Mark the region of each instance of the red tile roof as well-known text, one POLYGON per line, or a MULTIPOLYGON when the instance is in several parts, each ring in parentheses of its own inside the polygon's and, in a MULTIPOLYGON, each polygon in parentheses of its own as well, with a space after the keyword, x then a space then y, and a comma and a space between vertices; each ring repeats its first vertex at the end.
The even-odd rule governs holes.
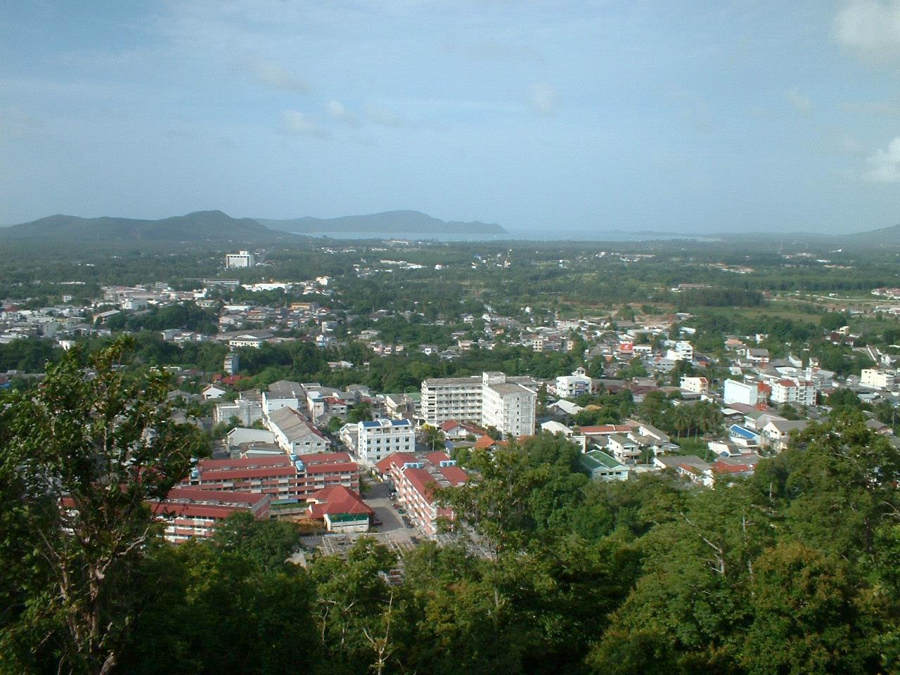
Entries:
POLYGON ((487 435, 484 435, 477 439, 473 446, 474 449, 488 449, 497 445, 506 445, 505 441, 498 441, 494 439, 487 435))
POLYGON ((435 478, 424 469, 412 468, 408 468, 403 472, 413 487, 427 502, 432 503, 434 489, 437 485, 435 478))
POLYGON ((439 451, 430 453, 425 456, 428 462, 437 466, 443 461, 450 461, 451 459, 446 453, 439 451))
POLYGON ((358 494, 342 486, 333 486, 318 491, 309 498, 310 503, 310 515, 315 518, 323 518, 325 514, 334 515, 348 513, 374 515, 374 511, 366 504, 358 494))
POLYGON ((712 465, 712 470, 716 473, 721 473, 725 474, 732 473, 741 473, 754 471, 754 467, 752 465, 744 464, 731 464, 718 461, 712 465))
POLYGON ((461 468, 455 465, 440 468, 440 471, 443 475, 454 487, 465 483, 468 479, 467 473, 461 468))
POLYGON ((376 464, 379 471, 383 474, 389 472, 393 466, 401 467, 406 463, 411 462, 415 463, 419 461, 412 453, 393 453, 376 464))

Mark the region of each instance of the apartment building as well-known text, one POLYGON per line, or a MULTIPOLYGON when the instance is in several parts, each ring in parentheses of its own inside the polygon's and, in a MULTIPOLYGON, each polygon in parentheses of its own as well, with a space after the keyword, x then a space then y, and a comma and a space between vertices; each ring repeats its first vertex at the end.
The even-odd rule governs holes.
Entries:
POLYGON ((241 492, 230 490, 225 491, 185 487, 175 487, 169 491, 166 499, 148 504, 156 517, 165 523, 164 532, 165 539, 176 544, 194 538, 206 538, 212 536, 216 527, 224 520, 235 512, 248 512, 257 519, 268 518, 272 498, 269 494, 241 492))
POLYGON ((413 424, 410 420, 404 419, 397 420, 381 419, 372 421, 360 421, 357 425, 357 437, 356 450, 358 461, 369 466, 373 466, 391 454, 403 452, 409 453, 415 451, 415 429, 413 424))
POLYGON ((591 393, 592 386, 592 382, 591 378, 587 376, 584 368, 579 367, 570 375, 557 377, 555 383, 555 389, 557 396, 564 398, 573 398, 585 394, 591 393))
POLYGON ((465 471, 456 466, 456 462, 443 452, 436 452, 420 458, 408 453, 396 453, 380 461, 377 465, 378 470, 392 481, 398 500, 402 504, 413 523, 427 536, 434 536, 438 530, 438 521, 441 517, 452 521, 454 515, 451 509, 438 505, 434 492, 437 487, 456 487, 465 483, 468 477, 465 471))
POLYGON ((860 385, 866 387, 878 389, 886 389, 892 387, 895 382, 895 377, 893 373, 877 369, 861 369, 860 385))
POLYGON ((482 413, 482 426, 494 427, 506 435, 516 437, 535 434, 536 393, 522 385, 507 382, 504 373, 493 373, 483 374, 482 413))
POLYGON ((426 424, 437 427, 448 421, 471 422, 484 426, 493 426, 506 435, 518 436, 534 434, 537 383, 531 377, 508 377, 502 372, 486 372, 479 376, 456 378, 430 378, 423 381, 421 401, 422 415, 426 424))
POLYGON ((225 264, 226 268, 230 269, 249 268, 255 266, 255 256, 247 250, 242 250, 237 253, 225 254, 225 264))
POLYGON ((359 469, 348 453, 321 453, 313 455, 298 456, 280 455, 261 455, 238 459, 201 459, 185 481, 187 487, 213 490, 271 494, 277 500, 304 500, 318 490, 332 486, 340 485, 359 492, 359 469))
POLYGON ((810 406, 815 405, 816 397, 816 391, 812 382, 802 380, 785 378, 772 382, 770 400, 776 404, 795 404, 805 406, 810 406))

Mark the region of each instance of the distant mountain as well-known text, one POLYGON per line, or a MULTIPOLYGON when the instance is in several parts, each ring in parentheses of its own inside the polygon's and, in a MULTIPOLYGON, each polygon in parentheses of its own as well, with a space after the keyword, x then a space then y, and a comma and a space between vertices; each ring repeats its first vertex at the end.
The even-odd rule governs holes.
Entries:
POLYGON ((842 235, 841 239, 846 241, 851 244, 879 247, 880 246, 893 246, 900 245, 900 225, 895 225, 889 227, 847 235, 842 235))
POLYGON ((256 220, 270 228, 294 233, 326 235, 330 233, 370 233, 374 236, 398 234, 505 234, 506 230, 496 224, 488 224, 476 221, 468 222, 444 221, 417 211, 401 210, 373 214, 348 216, 326 219, 307 217, 283 220, 259 219, 256 220))
POLYGON ((263 242, 284 239, 286 235, 269 229, 251 218, 235 219, 219 210, 197 212, 158 220, 148 220, 112 217, 84 218, 66 215, 55 215, 29 222, 0 229, 0 240, 25 242, 72 243, 135 244, 142 243, 207 242, 214 243, 237 242, 263 242))

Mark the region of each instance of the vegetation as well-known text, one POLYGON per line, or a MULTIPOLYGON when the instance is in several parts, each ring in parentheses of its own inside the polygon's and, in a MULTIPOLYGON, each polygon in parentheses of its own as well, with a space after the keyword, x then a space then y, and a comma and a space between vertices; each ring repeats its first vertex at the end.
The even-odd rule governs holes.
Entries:
POLYGON ((549 434, 465 455, 475 478, 464 486, 440 493, 458 516, 447 525, 462 537, 457 545, 425 544, 403 556, 403 583, 389 584, 387 573, 401 566, 397 554, 364 537, 343 557, 313 555, 306 569, 285 561, 298 546, 298 531, 290 524, 235 517, 207 541, 171 547, 158 539, 142 501, 161 492, 185 471, 186 457, 197 451, 189 437, 164 422, 157 379, 131 380, 112 367, 123 352, 110 349, 93 363, 97 376, 84 381, 75 353, 51 370, 35 398, 4 407, 3 522, 2 561, 5 607, 0 626, 5 671, 132 672, 397 672, 699 672, 891 672, 900 665, 897 606, 900 529, 896 491, 900 454, 850 411, 807 429, 790 450, 761 463, 754 478, 714 489, 687 489, 673 477, 643 477, 627 483, 591 482, 579 467, 577 446, 549 434), (148 427, 160 430, 149 444, 140 443, 148 427), (481 543, 477 549, 462 545, 471 534, 481 543), (63 491, 75 502, 59 501, 63 491))
MULTIPOLYGON (((577 447, 547 434, 486 452, 468 449, 455 455, 474 475, 469 484, 439 493, 458 516, 445 524, 449 536, 402 554, 363 537, 343 558, 306 552, 306 567, 285 562, 300 546, 299 530, 291 524, 234 517, 209 540, 173 547, 163 542, 146 505, 178 481, 206 447, 194 431, 172 423, 164 365, 184 368, 183 391, 195 391, 222 367, 226 346, 212 342, 172 344, 159 335, 167 328, 215 332, 217 314, 189 302, 112 316, 102 328, 131 333, 125 340, 89 333, 68 353, 46 338, 0 343, 0 369, 46 374, 0 398, 0 672, 254 673, 509 672, 897 672, 900 667, 898 451, 866 426, 863 411, 896 428, 896 411, 888 401, 865 406, 851 389, 837 389, 827 400, 832 419, 808 427, 782 455, 761 461, 753 478, 699 490, 671 475, 643 476, 625 483, 591 482, 579 465, 577 447)), ((339 386, 360 383, 382 393, 418 390, 422 379, 496 371, 550 378, 585 365, 592 376, 647 377, 647 362, 637 359, 618 370, 599 355, 613 325, 681 311, 669 335, 635 337, 658 345, 688 329, 696 352, 724 357, 726 336, 847 375, 869 364, 861 343, 900 352, 897 321, 875 311, 871 288, 898 285, 895 252, 820 252, 847 269, 769 253, 746 254, 746 246, 645 243, 628 246, 633 257, 606 254, 581 244, 471 244, 403 246, 298 242, 270 251, 260 269, 224 272, 220 250, 184 251, 49 251, 39 259, 17 243, 0 283, 0 295, 27 309, 61 301, 63 294, 96 299, 101 285, 164 281, 176 288, 196 288, 200 277, 253 281, 333 276, 326 289, 253 292, 243 289, 209 289, 212 300, 284 307, 303 298, 327 308, 337 344, 321 349, 310 340, 325 329, 315 321, 283 330, 284 342, 239 351, 243 379, 235 387, 262 387, 281 378, 339 386), (558 318, 591 320, 592 329, 567 352, 540 352, 508 342, 558 318), (365 329, 407 350, 384 357, 353 337, 365 329), (421 344, 443 350, 463 340, 482 343, 448 358, 419 351, 421 344), (380 271, 374 261, 400 257, 423 268, 380 271), (845 326, 855 337, 854 347, 828 334, 845 326), (497 336, 483 314, 506 317, 497 336)), ((717 407, 652 391, 637 402, 629 390, 582 396, 576 425, 609 424, 637 415, 680 441, 684 452, 702 450, 704 437, 722 430, 717 407)), ((444 442, 439 429, 425 429, 420 440, 430 449, 444 442)), ((365 403, 350 408, 349 420, 368 420, 374 411, 365 403)), ((670 385, 694 368, 681 364, 664 379, 670 385)), ((714 385, 728 370, 697 367, 714 385)))

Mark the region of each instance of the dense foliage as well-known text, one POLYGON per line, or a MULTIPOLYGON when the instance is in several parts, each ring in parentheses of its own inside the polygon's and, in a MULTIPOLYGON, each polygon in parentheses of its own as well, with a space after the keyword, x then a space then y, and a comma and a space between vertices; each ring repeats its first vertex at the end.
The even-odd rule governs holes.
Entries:
MULTIPOLYGON (((446 525, 458 534, 458 544, 426 543, 402 556, 364 537, 344 557, 312 555, 306 568, 285 561, 298 546, 299 534, 292 524, 236 516, 207 541, 172 547, 153 537, 106 569, 95 623, 100 644, 115 651, 115 668, 128 673, 427 672, 823 672, 891 672, 900 664, 897 599, 900 588, 900 507, 896 494, 900 455, 884 437, 874 435, 851 410, 828 423, 809 427, 790 450, 761 463, 754 478, 708 489, 689 489, 672 476, 646 476, 624 483, 593 482, 580 470, 578 448, 550 434, 460 457, 476 477, 467 485, 440 493, 459 517, 446 525), (403 582, 391 584, 387 573, 400 568, 403 582)), ((0 627, 4 672, 102 672, 103 653, 79 655, 69 619, 87 606, 65 604, 53 559, 40 552, 49 530, 29 531, 34 522, 15 504, 36 488, 21 483, 20 433, 32 411, 7 405, 4 443, 2 572, 5 606, 0 627)), ((61 476, 78 476, 85 500, 110 494, 91 464, 55 465, 71 454, 63 441, 44 450, 47 469, 61 476)), ((108 554, 106 546, 57 530, 48 542, 87 564, 108 554)), ((43 401, 76 371, 52 371, 39 395, 43 401)), ((112 531, 133 534, 144 516, 132 509, 112 531)), ((74 429, 72 420, 59 410, 57 430, 74 429)), ((73 590, 91 589, 91 579, 75 580, 73 590)))

